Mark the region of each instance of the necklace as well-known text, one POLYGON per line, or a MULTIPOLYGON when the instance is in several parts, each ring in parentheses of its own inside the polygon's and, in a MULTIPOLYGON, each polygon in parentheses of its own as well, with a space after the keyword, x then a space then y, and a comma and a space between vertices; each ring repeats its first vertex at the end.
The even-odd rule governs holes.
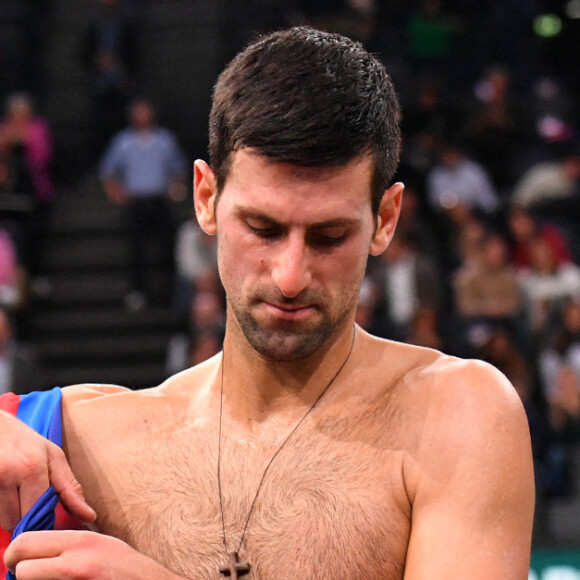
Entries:
POLYGON ((250 573, 250 564, 246 561, 240 562, 238 554, 243 544, 248 526, 258 497, 268 472, 275 459, 302 424, 306 418, 315 408, 346 365, 353 351, 356 331, 353 326, 353 334, 349 352, 337 371, 323 389, 314 402, 289 433, 267 463, 250 506, 239 542, 236 550, 230 552, 227 544, 221 480, 221 451, 222 429, 223 401, 224 373, 224 358, 222 354, 219 426, 218 443, 218 461, 217 472, 219 501, 222 527, 222 540, 229 560, 228 564, 220 567, 220 574, 234 579, 250 573))

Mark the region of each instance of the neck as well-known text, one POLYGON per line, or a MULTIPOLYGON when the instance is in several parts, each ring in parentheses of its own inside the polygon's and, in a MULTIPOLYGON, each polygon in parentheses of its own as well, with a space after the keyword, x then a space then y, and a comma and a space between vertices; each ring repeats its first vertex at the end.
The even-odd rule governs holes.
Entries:
POLYGON ((351 352, 355 331, 354 322, 350 321, 315 353, 309 357, 295 361, 283 361, 279 362, 267 360, 254 350, 244 339, 241 343, 233 338, 233 332, 226 333, 222 363, 224 367, 224 409, 231 418, 249 427, 255 424, 261 424, 272 418, 294 417, 296 410, 309 407, 316 399, 339 370, 351 352))

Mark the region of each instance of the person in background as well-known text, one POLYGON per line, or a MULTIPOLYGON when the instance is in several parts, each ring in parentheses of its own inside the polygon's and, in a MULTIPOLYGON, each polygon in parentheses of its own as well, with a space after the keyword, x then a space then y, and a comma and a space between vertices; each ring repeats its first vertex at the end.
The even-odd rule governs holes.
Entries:
POLYGON ((517 270, 525 269, 530 267, 530 253, 534 240, 540 239, 550 246, 559 265, 573 261, 573 255, 567 239, 560 228, 551 222, 543 222, 539 216, 534 215, 531 211, 516 203, 510 205, 507 217, 507 226, 511 240, 511 260, 517 270))
POLYGON ((557 310, 546 332, 546 338, 543 344, 538 348, 538 364, 541 383, 544 395, 548 400, 553 394, 554 386, 558 383, 557 378, 562 368, 566 366, 572 370, 580 380, 580 298, 569 298, 563 302, 557 310))
POLYGON ((520 318, 523 311, 523 301, 518 279, 515 270, 509 262, 507 240, 499 233, 490 233, 483 241, 479 259, 465 263, 455 272, 453 284, 455 306, 462 333, 467 342, 476 347, 480 340, 479 336, 486 336, 493 328, 500 327, 507 329, 522 342, 525 335, 521 326, 520 318))
POLYGON ((442 307, 443 294, 440 271, 437 264, 432 257, 419 251, 413 238, 401 231, 391 242, 388 248, 374 265, 372 276, 377 289, 374 318, 376 325, 373 330, 382 336, 397 340, 408 341, 414 323, 419 312, 427 310, 434 312, 436 319, 442 307))
POLYGON ((539 162, 528 168, 515 185, 511 195, 511 201, 529 209, 535 207, 545 207, 549 204, 560 203, 572 203, 573 199, 577 194, 580 181, 580 146, 574 143, 568 142, 554 147, 552 159, 539 162))
POLYGON ((9 232, 0 226, 0 307, 13 313, 25 307, 27 282, 26 278, 26 274, 18 260, 17 251, 9 232))
POLYGON ((9 158, 13 175, 12 189, 24 202, 23 211, 18 212, 17 227, 14 236, 19 252, 19 260, 32 275, 36 273, 42 237, 54 191, 51 173, 51 166, 53 159, 53 142, 51 130, 46 120, 36 114, 32 98, 24 93, 17 93, 9 96, 6 101, 4 118, 0 122, 0 154, 9 158))
POLYGON ((580 299, 580 266, 572 262, 559 263, 552 246, 545 239, 537 238, 530 245, 530 267, 519 271, 518 275, 525 300, 525 307, 529 328, 536 337, 540 338, 549 328, 549 323, 553 314, 557 310, 564 300, 571 298, 580 299))
POLYGON ((186 330, 175 334, 171 339, 167 348, 166 371, 171 375, 207 360, 219 352, 222 347, 225 330, 225 313, 221 294, 208 288, 197 292, 195 296, 190 303, 190 316, 186 330))
POLYGON ((93 133, 92 154, 94 159, 98 159, 109 141, 124 125, 127 105, 135 92, 137 84, 136 80, 138 53, 136 26, 124 8, 122 0, 95 0, 96 14, 82 37, 81 54, 82 63, 88 75, 92 102, 92 123, 93 133))
POLYGON ((494 186, 489 175, 484 167, 467 156, 462 146, 450 139, 445 139, 439 146, 440 156, 439 162, 429 172, 427 180, 427 190, 429 202, 435 212, 451 214, 457 212, 457 206, 463 206, 471 210, 477 210, 487 215, 494 214, 499 208, 499 199, 494 186))
POLYGON ((124 208, 131 233, 131 287, 125 298, 126 306, 131 310, 141 310, 146 304, 148 299, 155 298, 147 277, 147 253, 151 238, 157 243, 161 253, 161 263, 167 268, 165 286, 171 288, 173 281, 173 248, 174 234, 169 205, 169 201, 177 189, 181 189, 187 173, 185 158, 173 133, 157 125, 152 104, 143 98, 133 101, 129 109, 130 126, 116 135, 104 153, 99 166, 99 175, 108 198, 114 203, 124 208))
POLYGON ((194 215, 192 218, 183 222, 178 228, 175 238, 175 253, 176 281, 174 305, 177 314, 181 316, 189 310, 189 306, 198 289, 198 279, 203 276, 209 271, 214 271, 217 279, 217 246, 215 237, 209 236, 202 231, 194 215))

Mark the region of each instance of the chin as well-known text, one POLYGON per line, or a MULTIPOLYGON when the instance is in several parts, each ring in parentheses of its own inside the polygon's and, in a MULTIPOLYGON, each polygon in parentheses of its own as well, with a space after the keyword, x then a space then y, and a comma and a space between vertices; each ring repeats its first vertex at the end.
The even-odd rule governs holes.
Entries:
POLYGON ((289 362, 307 358, 316 353, 330 336, 325 333, 316 332, 296 334, 286 332, 272 331, 262 331, 245 333, 246 338, 253 349, 266 359, 275 362, 289 362))

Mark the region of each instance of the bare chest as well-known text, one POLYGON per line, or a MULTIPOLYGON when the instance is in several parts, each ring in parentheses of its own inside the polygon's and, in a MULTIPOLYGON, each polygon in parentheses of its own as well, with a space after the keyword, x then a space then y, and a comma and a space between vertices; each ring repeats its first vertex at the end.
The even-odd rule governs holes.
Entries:
POLYGON ((193 428, 175 432, 170 438, 156 437, 123 444, 123 453, 111 455, 111 471, 118 474, 96 489, 92 500, 98 511, 100 530, 123 539, 140 551, 151 556, 172 570, 194 580, 220 577, 219 568, 228 562, 227 552, 237 551, 251 566, 250 580, 277 578, 330 578, 401 579, 410 530, 409 513, 403 500, 401 453, 369 445, 368 441, 340 441, 304 424, 302 432, 294 437, 269 464, 279 445, 270 443, 267 449, 254 442, 223 438, 219 487, 216 432, 193 428))

